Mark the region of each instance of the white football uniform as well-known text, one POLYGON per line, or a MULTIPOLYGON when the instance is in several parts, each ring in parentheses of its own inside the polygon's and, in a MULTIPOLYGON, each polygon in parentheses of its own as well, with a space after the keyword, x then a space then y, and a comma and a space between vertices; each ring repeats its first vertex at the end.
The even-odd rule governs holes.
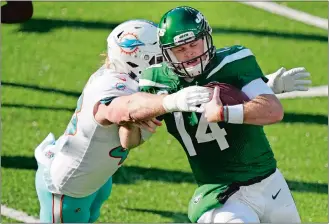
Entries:
POLYGON ((114 124, 107 126, 103 126, 97 123, 94 118, 93 111, 95 104, 100 101, 106 99, 110 101, 113 98, 118 96, 129 95, 138 91, 138 83, 125 74, 112 71, 103 66, 90 77, 78 101, 76 110, 74 113, 65 133, 56 141, 51 133, 35 150, 35 156, 39 164, 45 167, 44 179, 50 192, 75 197, 84 197, 89 195, 96 191, 115 173, 127 156, 128 152, 120 146, 120 141, 118 133, 118 126, 114 124))

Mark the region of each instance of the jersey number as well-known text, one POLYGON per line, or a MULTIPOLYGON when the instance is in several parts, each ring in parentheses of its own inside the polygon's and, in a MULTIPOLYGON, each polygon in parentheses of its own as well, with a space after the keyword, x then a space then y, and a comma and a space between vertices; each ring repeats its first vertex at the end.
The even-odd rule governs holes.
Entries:
POLYGON ((78 115, 78 114, 81 110, 83 101, 83 93, 82 93, 79 98, 77 102, 77 106, 75 111, 69 123, 65 132, 66 135, 75 135, 77 131, 78 115))
POLYGON ((120 165, 124 162, 128 155, 128 153, 129 151, 121 146, 117 146, 119 147, 116 147, 110 150, 109 155, 111 157, 116 158, 120 158, 120 160, 118 164, 119 165, 120 165))
MULTIPOLYGON (((205 118, 203 113, 202 115, 197 128, 197 130, 195 136, 196 139, 198 143, 202 143, 209 142, 215 140, 216 140, 221 150, 226 150, 229 146, 229 145, 225 137, 227 134, 225 130, 225 129, 220 128, 217 123, 208 123, 205 118), (208 128, 209 127, 211 131, 210 133, 206 133, 206 132, 208 128)), ((176 126, 181 137, 188 152, 190 156, 194 156, 196 155, 196 151, 193 144, 191 137, 187 132, 185 128, 182 112, 175 112, 174 114, 176 126)))

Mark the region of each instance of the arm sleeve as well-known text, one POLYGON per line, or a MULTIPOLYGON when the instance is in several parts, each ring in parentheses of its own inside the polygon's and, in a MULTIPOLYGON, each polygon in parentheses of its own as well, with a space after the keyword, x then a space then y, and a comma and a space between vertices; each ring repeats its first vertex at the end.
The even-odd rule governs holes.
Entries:
POLYGON ((109 105, 116 97, 129 95, 137 92, 138 90, 138 84, 135 80, 130 79, 128 75, 119 73, 117 74, 113 74, 104 76, 97 79, 93 81, 92 85, 89 91, 93 91, 88 94, 92 96, 93 104, 99 102, 103 104, 109 105))
POLYGON ((139 87, 140 91, 149 93, 154 94, 166 94, 174 92, 178 91, 176 90, 179 80, 177 75, 164 64, 160 64, 157 66, 150 67, 142 72, 141 77, 139 81, 139 87))
POLYGON ((256 58, 251 51, 251 50, 241 46, 238 51, 231 55, 230 56, 230 57, 232 61, 225 66, 224 65, 223 71, 224 73, 229 74, 234 77, 235 82, 234 82, 236 86, 237 87, 241 89, 253 80, 261 78, 266 84, 268 80, 264 75, 261 69, 256 60, 256 58), (247 53, 248 54, 244 54, 242 53, 247 53))
POLYGON ((253 99, 262 94, 274 94, 271 88, 260 78, 259 78, 250 82, 246 85, 242 87, 242 91, 247 95, 249 99, 253 99))
POLYGON ((250 56, 248 57, 243 59, 236 65, 237 67, 242 66, 239 68, 243 70, 238 71, 238 82, 241 87, 245 86, 252 81, 260 78, 261 79, 266 83, 268 80, 264 75, 259 66, 256 60, 255 56, 250 56))

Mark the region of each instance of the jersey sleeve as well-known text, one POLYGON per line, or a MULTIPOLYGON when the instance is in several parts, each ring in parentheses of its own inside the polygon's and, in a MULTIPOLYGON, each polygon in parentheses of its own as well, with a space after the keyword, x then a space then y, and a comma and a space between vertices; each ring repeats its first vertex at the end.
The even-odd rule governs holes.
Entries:
POLYGON ((234 46, 232 51, 237 51, 231 55, 232 59, 232 63, 228 63, 223 69, 225 73, 230 73, 236 77, 237 79, 236 83, 240 89, 252 81, 257 79, 260 78, 266 83, 268 80, 264 75, 259 65, 256 60, 256 58, 250 49, 246 48, 242 46, 234 46))
POLYGON ((163 89, 157 85, 155 75, 152 73, 154 72, 152 68, 149 68, 143 71, 139 80, 139 89, 141 92, 145 92, 153 94, 159 94, 157 93, 163 89))
POLYGON ((174 92, 177 90, 177 86, 179 81, 178 76, 173 73, 166 65, 167 64, 157 64, 148 68, 142 72, 141 77, 139 81, 139 89, 140 91, 149 93, 154 94, 165 94, 174 92))
POLYGON ((120 96, 124 96, 132 94, 138 92, 138 83, 130 78, 128 75, 121 73, 114 73, 112 74, 104 75, 96 78, 93 80, 89 88, 89 94, 92 98, 93 103, 99 102, 107 105, 112 102, 113 99, 120 96))
MULTIPOLYGON (((162 64, 157 64, 150 67, 143 71, 139 80, 139 89, 141 92, 145 92, 153 94, 170 94, 176 92, 178 89, 179 83, 179 79, 177 75, 169 68, 167 66, 165 63, 160 63, 162 64)), ((161 121, 163 120, 165 115, 160 116, 156 118, 161 121)))

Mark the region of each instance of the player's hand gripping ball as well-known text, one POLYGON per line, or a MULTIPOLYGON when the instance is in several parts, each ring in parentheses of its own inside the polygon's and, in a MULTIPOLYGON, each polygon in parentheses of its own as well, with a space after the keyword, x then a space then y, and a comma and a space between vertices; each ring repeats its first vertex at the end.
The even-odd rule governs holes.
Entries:
POLYGON ((221 107, 227 105, 232 105, 241 104, 245 102, 249 101, 249 99, 246 94, 237 88, 229 84, 214 82, 210 83, 205 86, 208 87, 215 88, 212 97, 211 101, 206 104, 205 105, 205 118, 206 118, 208 122, 218 122, 222 121, 222 116, 220 115, 221 107))
POLYGON ((223 105, 234 105, 243 103, 249 101, 249 99, 247 95, 236 87, 235 87, 232 85, 224 83, 214 82, 212 82, 204 86, 213 88, 217 85, 220 89, 220 99, 223 105))

